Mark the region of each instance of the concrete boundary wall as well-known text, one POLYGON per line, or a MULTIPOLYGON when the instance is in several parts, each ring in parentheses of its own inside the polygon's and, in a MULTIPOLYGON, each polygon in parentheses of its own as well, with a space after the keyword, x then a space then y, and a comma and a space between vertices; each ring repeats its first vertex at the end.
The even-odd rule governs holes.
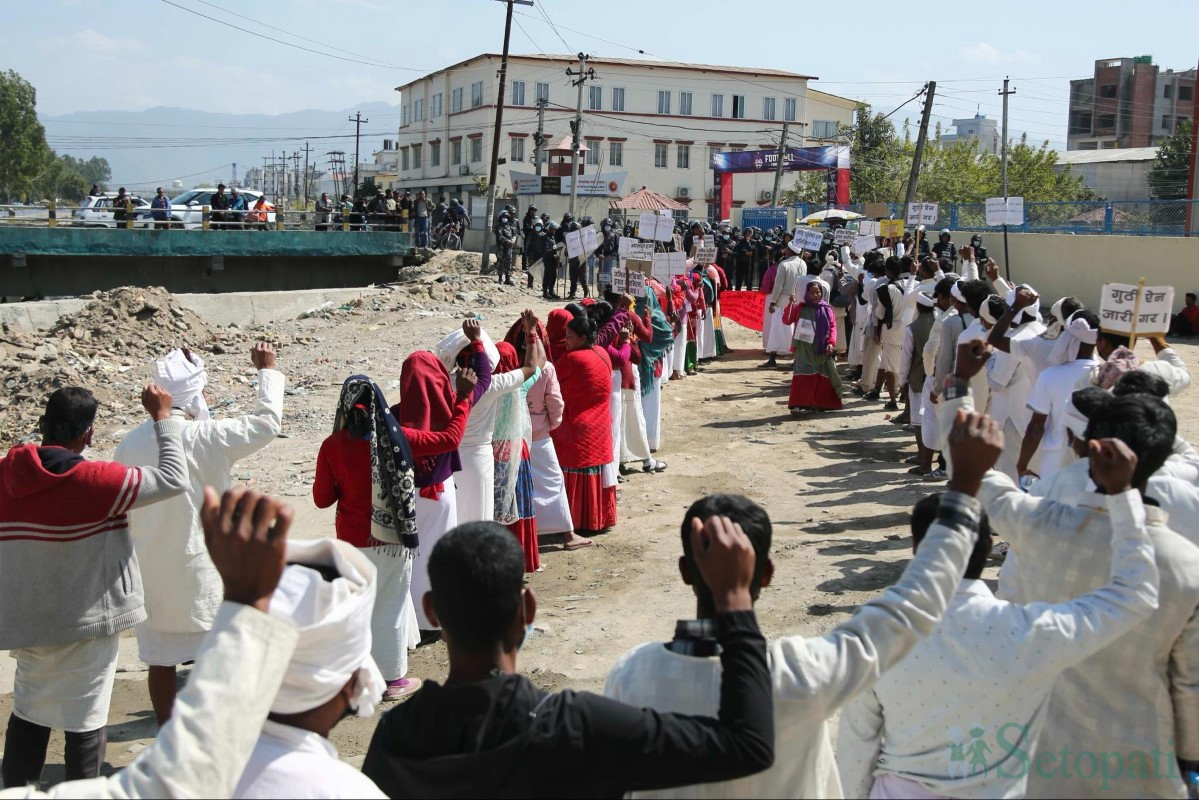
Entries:
MULTIPOLYGON (((1199 238, 1009 233, 1010 256, 1004 251, 1002 229, 982 235, 989 256, 996 259, 1003 275, 1005 267, 1010 266, 1012 282, 1032 284, 1040 292, 1046 304, 1066 295, 1076 296, 1089 307, 1098 308, 1102 284, 1108 283, 1135 283, 1143 275, 1148 285, 1170 285, 1175 287, 1176 307, 1181 308, 1185 291, 1199 291, 1199 238)), ((971 233, 958 232, 953 235, 953 242, 960 247, 969 243, 971 233)))
MULTIPOLYGON (((225 326, 236 324, 242 327, 298 318, 304 312, 330 301, 340 306, 361 297, 382 293, 382 289, 366 288, 263 292, 239 292, 220 294, 175 294, 179 303, 212 325, 225 326)), ((89 302, 91 298, 73 298, 51 301, 0 304, 0 322, 17 325, 25 330, 44 330, 54 325, 61 316, 75 313, 89 302)))

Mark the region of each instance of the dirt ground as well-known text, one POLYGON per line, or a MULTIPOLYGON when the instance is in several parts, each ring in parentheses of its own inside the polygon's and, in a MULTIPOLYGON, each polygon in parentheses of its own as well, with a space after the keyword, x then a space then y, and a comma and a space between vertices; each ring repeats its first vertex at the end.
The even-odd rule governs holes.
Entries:
MULTIPOLYGON (((911 433, 887 421, 880 404, 847 397, 844 411, 793 421, 786 409, 789 373, 762 370, 758 334, 726 321, 725 334, 734 352, 695 377, 669 383, 663 399, 663 446, 658 456, 670 465, 665 474, 632 476, 621 488, 618 527, 596 539, 597 546, 568 554, 549 536, 541 543, 543 571, 528 578, 540 601, 536 629, 520 656, 520 668, 541 686, 601 691, 607 670, 622 653, 640 642, 670 638, 676 619, 694 616, 693 595, 678 579, 679 527, 686 506, 707 492, 742 492, 766 507, 774 523, 775 582, 758 604, 760 622, 769 637, 822 634, 844 620, 862 603, 895 581, 909 560, 908 510, 917 499, 941 486, 909 477, 903 459, 916 451, 911 433)), ((317 449, 330 428, 341 379, 357 371, 369 374, 396 400, 400 362, 410 350, 429 347, 458 324, 460 308, 407 313, 380 302, 343 313, 277 324, 270 331, 282 342, 278 367, 290 377, 283 436, 268 449, 236 466, 234 480, 289 498, 298 510, 295 536, 332 536, 333 512, 314 509, 310 496, 317 449)), ((110 716, 108 761, 113 769, 128 763, 155 735, 155 725, 133 636, 125 636, 110 716)), ((484 327, 500 338, 527 303, 544 319, 551 306, 530 293, 509 291, 485 312, 484 327)), ((344 721, 331 736, 343 758, 360 765, 377 720, 344 721)), ((412 653, 409 675, 441 681, 448 667, 444 645, 436 644, 412 653)), ((1191 391, 1175 404, 1183 437, 1199 441, 1199 392, 1191 391)), ((234 415, 252 406, 254 387, 237 379, 217 414, 234 415)), ((247 353, 208 355, 211 367, 252 378, 247 353)), ((12 660, 0 655, 0 720, 6 720, 11 706, 12 660)), ((54 734, 43 780, 50 785, 62 779, 62 735, 54 734)), ((108 457, 126 426, 113 423, 98 432, 94 458, 108 457)), ((1191 364, 1199 354, 1199 345, 1181 344, 1176 350, 1191 364)), ((486 296, 489 284, 478 278, 472 288, 486 296)), ((1138 346, 1142 358, 1153 357, 1148 345, 1138 346)))

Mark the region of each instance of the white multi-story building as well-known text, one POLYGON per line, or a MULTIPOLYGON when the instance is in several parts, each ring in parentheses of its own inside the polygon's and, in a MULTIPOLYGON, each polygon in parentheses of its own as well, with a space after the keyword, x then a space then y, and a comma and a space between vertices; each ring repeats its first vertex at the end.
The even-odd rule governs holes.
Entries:
MULTIPOLYGON (((836 144, 837 128, 852 124, 855 101, 809 89, 810 76, 776 70, 599 57, 586 61, 595 76, 583 85, 581 172, 576 216, 605 217, 610 199, 646 187, 690 205, 689 217, 709 218, 714 180, 710 155, 718 150, 775 149, 787 122, 789 147, 836 144)), ((500 55, 483 54, 396 88, 401 94, 401 123, 395 143, 399 163, 394 188, 424 189, 434 198, 443 194, 465 198, 479 198, 490 169, 500 55)), ((520 197, 522 207, 530 201, 557 217, 567 208, 571 168, 547 152, 555 145, 569 146, 578 92, 564 71, 579 69, 578 58, 564 55, 510 55, 501 133, 497 187, 500 196, 520 197), (535 141, 542 98, 546 148, 542 174, 562 176, 560 193, 527 195, 529 181, 513 180, 536 173, 535 141)), ((734 181, 735 206, 768 205, 773 174, 739 174, 734 181)), ((790 187, 796 176, 784 177, 783 188, 790 187)))
POLYGON ((955 133, 942 134, 939 140, 941 144, 946 146, 959 142, 965 142, 972 143, 977 152, 993 155, 998 155, 1000 151, 1000 139, 995 120, 989 119, 984 115, 976 114, 973 118, 955 119, 951 122, 955 129, 955 133))

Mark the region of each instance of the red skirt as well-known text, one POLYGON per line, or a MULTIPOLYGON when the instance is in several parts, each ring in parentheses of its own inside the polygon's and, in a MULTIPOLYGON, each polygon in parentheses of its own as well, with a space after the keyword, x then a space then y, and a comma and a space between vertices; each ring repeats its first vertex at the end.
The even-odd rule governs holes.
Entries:
POLYGON ((614 527, 617 521, 616 486, 604 488, 602 467, 585 469, 563 468, 565 486, 573 524, 576 531, 601 531, 614 527))
POLYGON ((535 572, 540 566, 536 518, 529 518, 520 520, 505 526, 512 532, 520 544, 524 553, 524 572, 529 573, 535 572))
POLYGON ((815 408, 837 410, 842 409, 842 399, 835 390, 829 378, 822 374, 811 374, 807 375, 795 375, 792 379, 788 404, 788 408, 815 408))

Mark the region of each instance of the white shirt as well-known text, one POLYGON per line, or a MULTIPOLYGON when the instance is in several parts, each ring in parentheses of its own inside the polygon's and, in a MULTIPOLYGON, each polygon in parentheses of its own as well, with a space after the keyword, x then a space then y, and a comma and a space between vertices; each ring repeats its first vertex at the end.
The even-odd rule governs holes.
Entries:
POLYGON ((460 447, 474 447, 490 445, 492 441, 498 409, 497 401, 501 396, 516 391, 525 381, 523 370, 519 369, 503 373, 493 373, 490 384, 487 390, 472 407, 460 447))
MULTIPOLYGON (((131 511, 130 526, 144 586, 148 620, 142 624, 150 630, 165 633, 198 633, 210 629, 223 596, 223 584, 208 554, 199 515, 206 486, 212 486, 219 494, 230 488, 232 466, 269 445, 281 432, 286 379, 280 371, 263 369, 258 372, 258 394, 255 408, 247 415, 230 419, 190 421, 183 425, 181 437, 188 468, 188 489, 182 496, 131 511)), ((116 449, 115 460, 129 466, 157 465, 158 453, 152 422, 147 422, 130 432, 116 449)), ((184 418, 178 410, 173 415, 184 418)))
MULTIPOLYGON (((1040 446, 1043 451, 1060 451, 1066 447, 1066 407, 1074 391, 1089 384, 1090 372, 1099 361, 1093 357, 1079 359, 1047 369, 1039 375, 1028 401, 1028 406, 1033 412, 1046 415, 1045 429, 1040 446)), ((1044 462, 1047 467, 1051 460, 1044 462)), ((1043 473, 1041 477, 1049 477, 1043 473)))
POLYGON ((1158 376, 1164 379, 1170 387, 1170 395, 1173 396, 1181 393, 1190 387, 1192 380, 1190 372, 1181 358, 1170 348, 1163 348, 1157 355, 1155 360, 1142 363, 1139 368, 1144 371, 1158 376))
MULTIPOLYGON (((775 641, 769 648, 774 697, 776 759, 772 767, 762 773, 727 783, 687 787, 638 796, 679 797, 841 797, 825 721, 853 697, 870 686, 932 631, 951 597, 974 543, 978 504, 973 498, 947 491, 938 516, 921 547, 897 583, 860 607, 853 617, 821 637, 792 636, 775 641)), ((623 657, 609 674, 605 694, 625 702, 670 711, 715 715, 719 704, 720 662, 667 653, 661 642, 638 647, 623 657)))
POLYGON ((907 282, 903 284, 904 295, 903 302, 903 322, 905 326, 910 325, 917 317, 918 294, 922 292, 932 293, 938 281, 934 278, 918 281, 912 275, 907 282))
MULTIPOLYGON (((989 413, 990 405, 990 390, 987 371, 982 369, 970 382, 971 389, 975 400, 976 407, 989 413)), ((972 322, 966 327, 958 337, 957 345, 977 341, 986 342, 988 331, 981 318, 972 318, 972 322)), ((956 369, 956 348, 952 358, 956 369)))
MULTIPOLYGON (((987 366, 987 378, 991 393, 991 415, 1002 426, 1009 418, 1022 434, 1027 427, 1031 414, 1027 406, 1037 375, 1028 364, 1010 353, 995 350, 987 366)), ((1046 328, 1042 323, 1031 321, 1015 328, 1008 334, 1010 343, 1038 337, 1046 328)))
POLYGON ((340 760, 332 743, 316 733, 268 720, 263 725, 261 734, 232 797, 237 799, 278 798, 386 798, 373 782, 358 770, 340 760))
POLYGON ((1158 573, 1145 526, 1145 513, 1139 494, 1131 491, 1107 498, 1107 517, 1112 533, 1111 571, 1107 585, 1065 603, 1016 605, 996 598, 982 580, 963 579, 936 631, 874 686, 842 710, 837 755, 842 782, 849 797, 868 797, 876 775, 891 774, 915 782, 931 793, 958 798, 1022 797, 1030 768, 1026 759, 1036 746, 1053 686, 1059 674, 1114 641, 1156 609, 1158 573))
POLYGON ((962 260, 957 271, 963 280, 977 280, 980 276, 979 267, 977 261, 970 261, 962 260))

